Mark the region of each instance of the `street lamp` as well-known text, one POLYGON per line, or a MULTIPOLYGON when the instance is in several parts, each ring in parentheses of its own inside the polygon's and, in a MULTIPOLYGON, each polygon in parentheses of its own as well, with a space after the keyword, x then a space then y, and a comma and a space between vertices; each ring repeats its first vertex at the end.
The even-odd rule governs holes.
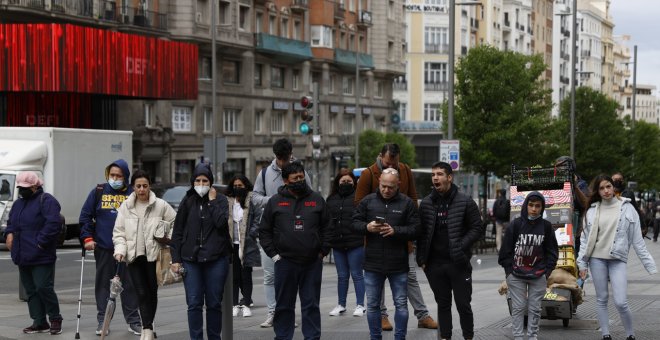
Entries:
POLYGON ((354 138, 355 150, 355 168, 359 167, 359 136, 361 131, 362 115, 360 111, 360 102, 359 98, 361 94, 359 93, 360 89, 360 70, 371 70, 371 68, 367 67, 360 68, 360 55, 359 50, 356 51, 355 84, 354 95, 355 93, 355 129, 356 133, 354 138))
POLYGON ((483 5, 478 2, 464 2, 456 3, 455 0, 449 0, 449 33, 448 78, 449 82, 448 87, 448 122, 448 130, 447 139, 453 139, 454 121, 454 74, 455 52, 455 6, 468 6, 483 5))

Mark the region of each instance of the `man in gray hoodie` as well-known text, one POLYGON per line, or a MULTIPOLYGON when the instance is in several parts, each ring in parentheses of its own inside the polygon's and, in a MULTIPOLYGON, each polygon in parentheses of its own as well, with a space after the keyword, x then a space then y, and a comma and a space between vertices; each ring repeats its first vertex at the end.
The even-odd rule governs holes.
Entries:
MULTIPOLYGON (((254 220, 258 228, 261 219, 261 215, 270 197, 278 193, 278 189, 284 185, 282 174, 282 169, 292 161, 292 155, 293 145, 285 138, 277 140, 273 146, 273 150, 275 158, 270 165, 262 169, 254 182, 253 194, 251 200, 255 214, 254 220)), ((264 289, 267 302, 268 314, 266 320, 260 326, 264 328, 272 327, 273 319, 276 305, 275 290, 275 282, 274 261, 260 248, 262 266, 264 273, 263 277, 264 281, 264 289)), ((311 187, 310 177, 305 173, 305 179, 309 187, 311 187)))

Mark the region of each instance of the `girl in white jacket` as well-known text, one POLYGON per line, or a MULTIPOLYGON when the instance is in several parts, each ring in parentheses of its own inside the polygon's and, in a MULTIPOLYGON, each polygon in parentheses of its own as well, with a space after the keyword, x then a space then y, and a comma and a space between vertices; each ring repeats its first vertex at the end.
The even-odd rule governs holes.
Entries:
POLYGON ((150 180, 148 174, 142 170, 138 170, 133 174, 131 181, 134 191, 122 204, 119 209, 113 232, 113 240, 115 251, 114 256, 117 261, 124 261, 128 263, 127 269, 138 297, 142 327, 141 340, 153 340, 153 322, 157 306, 157 294, 156 261, 162 245, 154 239, 154 232, 159 223, 165 223, 171 225, 176 217, 176 213, 170 205, 150 191, 150 180))

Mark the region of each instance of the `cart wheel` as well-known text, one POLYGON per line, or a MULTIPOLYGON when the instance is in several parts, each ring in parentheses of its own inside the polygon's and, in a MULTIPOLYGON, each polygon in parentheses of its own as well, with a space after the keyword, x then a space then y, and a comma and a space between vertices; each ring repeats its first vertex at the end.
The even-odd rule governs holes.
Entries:
POLYGON ((569 325, 569 321, 571 320, 567 318, 562 320, 563 326, 563 327, 567 328, 569 325))

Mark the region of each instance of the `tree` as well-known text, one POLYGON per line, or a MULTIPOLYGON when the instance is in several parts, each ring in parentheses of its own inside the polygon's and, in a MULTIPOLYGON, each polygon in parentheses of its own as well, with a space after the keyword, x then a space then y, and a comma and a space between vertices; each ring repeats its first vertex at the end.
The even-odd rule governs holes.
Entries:
POLYGON ((394 143, 398 144, 401 150, 400 161, 412 167, 412 168, 417 167, 415 148, 405 136, 401 134, 392 132, 386 134, 373 130, 365 130, 360 134, 359 139, 360 163, 358 167, 366 167, 373 164, 385 143, 394 143))
MULTIPOLYGON (((614 171, 621 171, 625 174, 629 172, 630 160, 623 155, 630 155, 627 139, 627 134, 622 121, 618 119, 617 110, 618 105, 616 101, 608 98, 603 94, 587 87, 580 87, 576 89, 575 106, 575 159, 577 166, 577 172, 583 176, 587 181, 602 173, 611 175, 614 171)), ((569 144, 570 132, 570 96, 562 100, 560 117, 558 124, 560 133, 568 137, 559 141, 563 154, 568 155, 570 148, 569 144)))
POLYGON ((636 121, 634 127, 628 131, 629 139, 631 143, 631 149, 632 153, 626 153, 634 155, 633 159, 626 157, 625 162, 629 165, 633 166, 628 172, 624 172, 624 175, 628 180, 637 181, 639 191, 650 189, 655 189, 660 188, 660 157, 660 129, 657 125, 648 123, 643 121, 636 121))

